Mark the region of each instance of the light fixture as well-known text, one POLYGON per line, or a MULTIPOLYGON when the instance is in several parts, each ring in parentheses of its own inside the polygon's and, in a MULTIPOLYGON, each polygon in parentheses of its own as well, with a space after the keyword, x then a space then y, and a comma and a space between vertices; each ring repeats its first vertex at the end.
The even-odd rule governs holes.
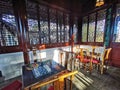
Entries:
POLYGON ((102 6, 104 4, 104 0, 96 0, 96 7, 102 6))

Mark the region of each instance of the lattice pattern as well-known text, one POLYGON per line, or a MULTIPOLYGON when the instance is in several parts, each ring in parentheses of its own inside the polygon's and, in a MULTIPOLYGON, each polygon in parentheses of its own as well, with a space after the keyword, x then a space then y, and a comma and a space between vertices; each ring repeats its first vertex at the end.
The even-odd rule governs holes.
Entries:
POLYGON ((103 42, 104 35, 105 23, 105 17, 106 15, 105 10, 101 10, 103 11, 99 11, 98 14, 97 19, 97 23, 96 36, 96 42, 103 42))
POLYGON ((28 19, 28 23, 29 33, 30 44, 35 44, 33 45, 38 44, 39 44, 39 35, 38 30, 39 32, 38 27, 38 21, 33 19, 28 19))
POLYGON ((11 46, 18 45, 18 40, 17 36, 10 32, 6 26, 4 24, 3 27, 3 31, 1 33, 1 46, 11 46))
POLYGON ((88 19, 88 17, 84 17, 83 19, 82 28, 82 42, 87 42, 87 29, 88 23, 87 25, 88 19))
POLYGON ((78 28, 77 17, 75 17, 74 20, 73 30, 74 36, 74 42, 77 43, 78 32, 78 28))
POLYGON ((40 11, 40 23, 41 37, 41 44, 48 44, 49 42, 49 37, 48 24, 48 18, 47 7, 43 6, 40 6, 39 13, 40 11))
POLYGON ((94 33, 95 35, 95 14, 91 14, 89 18, 89 27, 88 38, 88 42, 94 42, 94 37, 95 39, 94 35, 95 37, 94 33))
POLYGON ((69 15, 67 13, 65 16, 65 42, 69 42, 69 15))
POLYGON ((13 46, 18 45, 18 39, 16 30, 16 26, 15 17, 13 11, 12 3, 10 0, 9 2, 4 0, 0 0, 0 19, 1 17, 0 22, 0 46, 13 46))
POLYGON ((49 9, 50 19, 50 39, 51 43, 56 43, 57 41, 57 30, 56 17, 56 10, 52 9, 49 9))
POLYGON ((37 32, 35 33, 31 32, 33 33, 29 33, 30 44, 36 45, 34 44, 39 44, 39 33, 37 32))
POLYGON ((62 12, 58 12, 58 42, 64 42, 65 36, 64 28, 63 19, 63 13, 62 12))
POLYGON ((28 18, 27 21, 28 19, 28 24, 29 36, 30 44, 36 45, 34 44, 39 44, 39 34, 38 30, 39 32, 38 23, 37 10, 36 3, 31 3, 33 2, 28 1, 27 6, 27 14, 28 18))
POLYGON ((113 42, 120 42, 120 4, 118 4, 117 9, 115 22, 115 25, 113 38, 113 42))
POLYGON ((37 20, 38 19, 37 16, 37 4, 29 1, 29 0, 27 2, 27 8, 26 6, 27 11, 27 15, 29 18, 37 20))
MULTIPOLYGON (((69 42, 69 15, 67 14, 64 15, 62 11, 57 11, 59 12, 55 11, 58 9, 55 9, 51 8, 48 6, 42 5, 37 5, 37 3, 33 3, 29 1, 28 0, 27 5, 28 19, 29 17, 28 23, 30 34, 29 33, 30 39, 30 40, 31 44, 32 42, 31 40, 34 40, 32 39, 31 39, 32 37, 36 38, 30 33, 38 33, 37 32, 40 34, 38 35, 40 39, 39 39, 41 44, 60 43, 69 42), (40 23, 39 22, 38 24, 38 19, 40 19, 40 23), (40 24, 40 29, 39 30, 39 26, 38 28, 39 24, 40 24), (50 23, 47 22, 50 21, 50 23), (47 8, 49 7, 49 9, 47 8), (33 13, 30 13, 31 12, 33 13)), ((37 39, 36 41, 38 41, 37 39)))
POLYGON ((117 28, 117 32, 115 42, 120 42, 120 21, 118 21, 117 28))
POLYGON ((38 21, 33 19, 28 19, 28 23, 29 31, 39 31, 38 26, 38 21))

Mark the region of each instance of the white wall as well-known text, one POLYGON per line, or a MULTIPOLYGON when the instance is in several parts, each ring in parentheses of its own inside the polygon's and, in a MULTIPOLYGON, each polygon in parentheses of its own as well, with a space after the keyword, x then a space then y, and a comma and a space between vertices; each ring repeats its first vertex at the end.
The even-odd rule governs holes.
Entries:
POLYGON ((5 80, 15 77, 21 75, 21 66, 22 66, 24 61, 23 54, 22 52, 16 52, 14 53, 0 54, 0 69, 2 72, 3 76, 5 76, 5 80))

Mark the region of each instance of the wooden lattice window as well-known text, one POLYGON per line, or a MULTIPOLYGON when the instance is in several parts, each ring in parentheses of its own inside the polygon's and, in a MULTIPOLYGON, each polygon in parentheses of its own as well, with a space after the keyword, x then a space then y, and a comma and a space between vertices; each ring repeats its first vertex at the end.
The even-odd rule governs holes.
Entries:
POLYGON ((65 37, 64 28, 63 17, 63 13, 62 12, 58 12, 58 42, 62 42, 60 43, 64 42, 64 37, 65 39, 64 35, 65 37))
POLYGON ((70 30, 69 23, 69 15, 67 14, 65 14, 65 42, 69 42, 69 28, 70 30))
POLYGON ((50 42, 53 43, 57 43, 57 22, 56 24, 57 19, 56 14, 56 10, 54 9, 49 9, 50 21, 50 42))
POLYGON ((120 42, 120 4, 118 4, 117 7, 115 21, 114 31, 113 38, 113 42, 120 42))
POLYGON ((87 33, 88 23, 87 25, 88 21, 88 17, 86 17, 88 16, 84 17, 82 21, 83 21, 82 24, 82 42, 87 42, 87 33))
POLYGON ((19 44, 18 42, 18 38, 17 34, 18 36, 17 31, 15 17, 12 5, 12 1, 10 0, 11 1, 6 1, 0 0, 0 46, 14 46, 19 44))
POLYGON ((40 32, 41 30, 40 34, 42 35, 40 35, 41 39, 41 44, 49 44, 49 36, 48 23, 48 8, 45 6, 40 5, 39 7, 40 19, 40 32))
POLYGON ((74 38, 74 42, 77 43, 78 33, 78 21, 77 17, 74 17, 74 21, 73 28, 74 38))
POLYGON ((97 22, 96 35, 96 42, 103 42, 104 34, 105 24, 106 12, 105 11, 107 10, 102 10, 98 12, 97 17, 97 22))
POLYGON ((28 20, 27 18, 28 22, 28 26, 29 36, 30 44, 33 45, 41 43, 39 41, 39 32, 38 23, 37 10, 37 4, 36 3, 28 2, 27 5, 27 14, 28 20))
POLYGON ((89 18, 89 24, 88 37, 88 42, 94 42, 95 34, 95 15, 96 17, 95 13, 94 13, 90 15, 89 18))
MULTIPOLYGON (((29 40, 31 45, 40 44, 47 44, 62 43, 69 42, 69 14, 66 12, 61 11, 63 10, 59 10, 56 8, 50 7, 46 5, 33 2, 28 0, 27 5, 26 3, 27 7, 27 16, 28 24, 29 40)), ((74 24, 75 28, 77 28, 76 23, 74 24)))

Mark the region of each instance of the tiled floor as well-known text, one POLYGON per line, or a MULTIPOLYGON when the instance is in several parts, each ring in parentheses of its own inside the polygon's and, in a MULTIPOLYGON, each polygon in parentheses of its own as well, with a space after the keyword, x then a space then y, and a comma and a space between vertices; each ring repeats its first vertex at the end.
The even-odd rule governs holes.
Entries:
MULTIPOLYGON (((110 67, 105 74, 101 75, 97 71, 93 71, 92 74, 89 74, 89 72, 87 72, 81 69, 80 71, 79 69, 79 73, 75 76, 73 83, 73 90, 120 90, 120 68, 110 67)), ((0 88, 1 88, 13 81, 17 79, 17 80, 21 80, 21 77, 18 77, 13 79, 0 83, 0 88)), ((43 90, 48 90, 44 88, 43 90)))

